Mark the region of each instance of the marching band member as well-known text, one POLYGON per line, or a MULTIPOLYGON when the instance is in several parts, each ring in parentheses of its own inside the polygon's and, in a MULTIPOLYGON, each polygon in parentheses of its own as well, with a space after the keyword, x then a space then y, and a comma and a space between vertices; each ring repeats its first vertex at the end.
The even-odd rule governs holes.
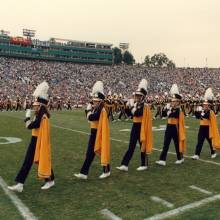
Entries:
POLYGON ((18 192, 22 192, 25 181, 32 166, 33 162, 38 164, 38 177, 45 180, 45 184, 40 189, 44 190, 48 189, 55 185, 53 171, 51 167, 51 156, 50 133, 50 126, 49 119, 50 115, 47 109, 48 97, 47 93, 49 88, 48 83, 44 82, 37 87, 33 95, 37 100, 33 103, 33 108, 35 112, 35 117, 33 121, 31 121, 31 111, 29 108, 26 112, 26 118, 25 120, 26 124, 26 128, 32 130, 32 138, 26 153, 25 159, 21 168, 17 175, 16 180, 17 184, 13 186, 9 186, 8 189, 18 192))
POLYGON ((205 93, 204 97, 203 108, 202 106, 198 106, 195 112, 196 119, 200 119, 200 125, 198 135, 198 140, 195 151, 195 155, 191 157, 194 160, 198 160, 200 156, 200 154, 202 150, 203 144, 206 138, 209 144, 211 153, 211 157, 212 159, 216 157, 217 156, 216 151, 215 153, 216 148, 220 148, 220 139, 217 122, 215 114, 210 108, 210 104, 213 102, 214 96, 211 88, 208 88, 205 93))
POLYGON ((88 104, 86 111, 87 119, 89 120, 91 128, 91 134, 89 139, 87 151, 85 160, 79 174, 74 174, 74 176, 80 179, 87 179, 90 166, 96 154, 100 156, 101 162, 102 167, 103 165, 103 173, 99 177, 101 180, 110 176, 110 134, 109 123, 107 113, 104 106, 104 100, 105 98, 103 90, 103 84, 101 81, 97 81, 94 85, 92 91, 92 103, 88 104))
POLYGON ((121 164, 121 166, 117 167, 115 167, 119 170, 124 171, 128 171, 128 165, 133 155, 134 151, 136 147, 137 141, 139 141, 141 150, 141 166, 136 169, 139 171, 147 170, 148 160, 146 164, 146 154, 148 154, 152 152, 152 138, 153 140, 152 131, 152 116, 150 108, 147 104, 144 103, 145 97, 147 93, 147 80, 143 79, 142 79, 135 94, 135 102, 132 106, 133 121, 133 125, 131 131, 129 144, 128 149, 123 158, 121 164))
POLYGON ((108 118, 111 118, 112 121, 114 121, 113 110, 113 102, 112 98, 111 91, 109 91, 106 99, 106 105, 105 103, 107 110, 108 114, 108 118))
POLYGON ((177 158, 176 164, 182 164, 184 161, 183 155, 185 151, 186 146, 185 145, 185 134, 184 117, 184 113, 181 111, 180 106, 181 96, 179 92, 178 88, 176 84, 173 84, 172 89, 171 87, 170 94, 172 95, 171 106, 168 102, 167 107, 167 111, 168 121, 165 133, 164 140, 164 145, 160 156, 160 160, 155 162, 159 165, 165 166, 166 164, 166 159, 169 148, 170 143, 172 139, 173 139, 175 146, 177 158))

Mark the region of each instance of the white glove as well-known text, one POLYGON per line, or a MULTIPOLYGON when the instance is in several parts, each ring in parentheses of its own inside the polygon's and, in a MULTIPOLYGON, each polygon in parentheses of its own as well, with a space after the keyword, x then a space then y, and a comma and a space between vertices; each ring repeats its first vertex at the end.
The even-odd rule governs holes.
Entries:
POLYGON ((196 110, 200 112, 202 111, 202 106, 198 106, 196 110))
POLYGON ((90 102, 87 106, 86 110, 89 111, 92 109, 92 106, 90 102))
POLYGON ((134 99, 129 99, 129 103, 130 107, 133 107, 134 105, 134 99))
POLYGON ((205 114, 204 110, 203 112, 202 110, 201 116, 203 117, 205 114))
POLYGON ((136 101, 133 106, 134 106, 135 110, 137 107, 138 103, 136 101))
POLYGON ((26 118, 30 118, 31 116, 31 111, 32 110, 28 109, 26 111, 26 118))
POLYGON ((171 107, 170 103, 167 103, 166 108, 166 109, 170 109, 171 107))

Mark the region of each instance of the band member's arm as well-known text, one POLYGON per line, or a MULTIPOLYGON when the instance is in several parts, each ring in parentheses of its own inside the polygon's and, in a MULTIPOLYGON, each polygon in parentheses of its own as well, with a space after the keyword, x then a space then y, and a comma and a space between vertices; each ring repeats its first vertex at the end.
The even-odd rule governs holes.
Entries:
POLYGON ((98 121, 100 116, 100 113, 102 112, 98 111, 94 113, 90 112, 87 113, 87 119, 90 121, 98 121))
POLYGON ((41 113, 40 115, 39 115, 34 119, 36 120, 31 121, 30 117, 29 117, 25 119, 26 127, 28 129, 36 129, 40 127, 41 120, 43 116, 41 113))
POLYGON ((180 110, 179 108, 175 109, 172 109, 170 114, 167 116, 170 118, 179 118, 180 110))
POLYGON ((210 117, 210 111, 206 111, 208 112, 204 112, 201 114, 201 118, 204 119, 209 119, 210 117))
POLYGON ((134 106, 131 111, 132 111, 133 116, 134 116, 138 117, 143 115, 144 104, 143 106, 143 104, 141 105, 137 105, 137 107, 134 106))
POLYGON ((94 112, 93 113, 92 106, 90 103, 87 107, 86 112, 87 119, 90 121, 95 121, 99 120, 100 115, 102 108, 99 108, 94 112))

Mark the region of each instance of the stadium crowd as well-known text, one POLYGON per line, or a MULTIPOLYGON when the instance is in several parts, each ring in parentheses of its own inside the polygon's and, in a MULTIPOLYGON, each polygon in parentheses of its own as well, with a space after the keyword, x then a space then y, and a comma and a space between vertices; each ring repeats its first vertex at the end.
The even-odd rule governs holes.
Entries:
POLYGON ((151 97, 160 96, 169 91, 170 88, 173 83, 177 83, 180 89, 181 94, 186 97, 188 96, 193 97, 202 95, 207 87, 212 87, 215 94, 220 93, 220 69, 196 68, 180 68, 172 69, 163 68, 159 69, 155 68, 147 68, 141 65, 129 66, 127 65, 109 66, 81 64, 58 62, 53 62, 19 59, 0 57, 0 98, 2 103, 8 98, 15 101, 19 97, 23 103, 26 98, 31 99, 27 94, 31 94, 37 84, 45 80, 50 84, 50 96, 56 103, 56 100, 60 100, 64 103, 67 99, 71 101, 71 105, 84 104, 88 101, 91 88, 95 81, 100 80, 104 82, 105 91, 106 95, 110 91, 113 93, 122 94, 127 97, 130 97, 135 90, 139 82, 142 78, 146 78, 149 82, 148 93, 151 97))

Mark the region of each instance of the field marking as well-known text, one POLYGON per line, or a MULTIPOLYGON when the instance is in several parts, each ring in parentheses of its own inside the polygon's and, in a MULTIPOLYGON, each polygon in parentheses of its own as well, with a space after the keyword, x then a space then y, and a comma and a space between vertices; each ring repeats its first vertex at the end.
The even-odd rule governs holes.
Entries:
MULTIPOLYGON (((73 129, 60 126, 56 125, 50 125, 53 127, 62 129, 72 131, 78 133, 80 133, 90 135, 90 133, 86 132, 73 129)), ((207 163, 213 164, 219 166, 220 166, 220 163, 212 161, 200 159, 197 161, 201 161, 207 163)), ((110 140, 114 141, 128 144, 130 142, 121 140, 120 139, 110 138, 110 140)), ((153 150, 161 152, 162 150, 157 148, 153 148, 153 150)), ((169 151, 168 154, 176 155, 176 153, 169 151)), ((191 158, 191 156, 185 155, 183 156, 186 158, 192 159, 191 158)))
POLYGON ((208 191, 194 185, 190 185, 192 186, 189 186, 189 188, 196 190, 205 194, 210 195, 213 193, 209 191, 208 191))
POLYGON ((169 211, 154 215, 154 216, 149 217, 143 220, 161 220, 178 215, 183 213, 191 209, 193 209, 209 203, 218 200, 220 200, 220 194, 219 194, 197 201, 183 206, 169 211))
POLYGON ((152 201, 159 203, 160 203, 165 206, 169 208, 173 208, 175 206, 173 204, 165 200, 160 198, 161 197, 152 196, 150 197, 152 201))
POLYGON ((99 212, 107 219, 112 220, 121 220, 123 219, 117 216, 113 213, 107 209, 104 209, 99 212))
MULTIPOLYGON (((56 125, 52 124, 51 126, 57 128, 66 130, 71 131, 78 133, 89 135, 91 134, 87 132, 86 132, 73 129, 69 128, 56 125)), ((212 161, 201 159, 197 160, 199 161, 215 165, 220 166, 220 163, 212 161)), ((120 142, 122 143, 126 143, 126 144, 130 142, 126 141, 125 141, 117 139, 111 138, 112 141, 120 142)), ((19 119, 23 119, 20 117, 14 116, 6 114, 3 114, 6 116, 19 119)), ((161 152, 161 149, 155 148, 153 148, 153 150, 161 152)), ((169 151, 168 154, 176 155, 176 153, 169 151)), ((190 158, 191 160, 191 156, 185 155, 184 156, 186 158, 190 158)))
POLYGON ((0 145, 5 145, 10 144, 17 143, 22 141, 22 139, 15 137, 0 137, 0 140, 1 141, 1 139, 6 140, 5 142, 1 142, 0 143, 0 145))
POLYGON ((24 219, 29 220, 37 220, 37 219, 34 215, 29 209, 15 194, 15 193, 12 192, 7 189, 7 185, 6 183, 0 175, 0 185, 3 190, 5 193, 10 199, 15 206, 18 210, 20 214, 24 219))

